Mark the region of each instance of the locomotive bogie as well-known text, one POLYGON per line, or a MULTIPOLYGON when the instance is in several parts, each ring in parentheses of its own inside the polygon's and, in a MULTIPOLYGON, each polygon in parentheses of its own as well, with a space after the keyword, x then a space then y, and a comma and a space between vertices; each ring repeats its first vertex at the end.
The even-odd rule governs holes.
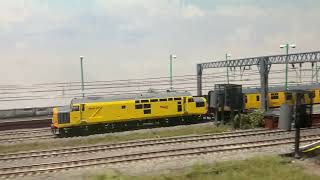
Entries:
POLYGON ((109 125, 126 126, 129 124, 136 124, 148 122, 164 121, 165 120, 169 123, 174 123, 179 121, 178 119, 185 121, 189 120, 192 117, 197 117, 205 114, 207 110, 205 97, 180 96, 178 97, 172 97, 150 98, 104 102, 87 102, 73 103, 70 107, 54 108, 53 113, 52 126, 53 132, 65 134, 65 131, 70 131, 70 129, 81 128, 91 129, 91 127, 99 126, 104 127, 109 125))

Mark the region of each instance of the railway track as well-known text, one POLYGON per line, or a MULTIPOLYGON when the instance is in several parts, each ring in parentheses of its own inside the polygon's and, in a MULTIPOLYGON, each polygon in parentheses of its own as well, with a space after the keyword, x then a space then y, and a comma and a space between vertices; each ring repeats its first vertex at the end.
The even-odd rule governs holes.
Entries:
MULTIPOLYGON (((0 161, 7 160, 21 159, 28 158, 45 157, 66 155, 70 153, 70 152, 75 153, 82 153, 94 151, 100 151, 113 150, 125 148, 132 148, 144 146, 152 146, 165 144, 182 143, 201 141, 207 141, 227 139, 241 137, 254 136, 271 134, 280 133, 286 133, 285 131, 279 130, 253 129, 255 130, 249 130, 230 132, 219 133, 215 133, 199 135, 195 135, 181 136, 162 138, 153 139, 149 139, 129 141, 117 143, 110 143, 101 145, 81 146, 68 148, 64 148, 47 150, 35 151, 23 152, 4 154, 0 154, 0 161)), ((52 138, 52 135, 43 137, 41 135, 34 137, 33 135, 32 139, 38 140, 39 139, 45 139, 52 138)), ((15 142, 17 140, 23 140, 23 138, 19 138, 9 139, 3 139, 4 143, 7 140, 15 142)), ((0 142, 1 143, 2 138, 0 142)))
MULTIPOLYGON (((32 131, 31 135, 27 133, 29 131, 22 131, 19 135, 19 132, 17 135, 13 135, 14 132, 6 132, 10 134, 8 135, 3 135, 3 137, 0 133, 0 143, 5 144, 12 144, 17 143, 30 141, 35 140, 44 140, 57 138, 50 133, 40 134, 38 133, 46 132, 46 129, 41 129, 41 131, 37 133, 36 130, 32 130, 32 131), (25 136, 23 135, 28 134, 25 136)), ((285 132, 287 131, 279 130, 273 130, 259 129, 255 129, 253 130, 249 130, 234 132, 217 133, 213 134, 207 134, 208 137, 209 136, 224 135, 238 133, 253 132, 251 133, 258 132, 266 132, 270 133, 281 132, 285 132)), ((193 136, 184 136, 189 138, 191 137, 204 136, 205 136, 207 135, 191 135, 193 136)), ((306 129, 320 128, 320 126, 313 126, 315 127, 308 128, 306 129)), ((69 138, 73 138, 82 137, 84 136, 76 136, 72 137, 66 137, 69 138)), ((177 137, 180 138, 182 137, 177 137)), ((169 138, 164 138, 167 139, 169 138)))
MULTIPOLYGON (((231 132, 215 134, 209 134, 188 136, 172 137, 168 138, 150 139, 143 140, 137 141, 130 141, 118 143, 107 144, 75 147, 46 150, 23 152, 0 154, 0 161, 9 161, 25 159, 36 158, 43 158, 56 157, 67 156, 71 154, 92 153, 108 151, 116 151, 131 148, 145 147, 149 146, 170 145, 186 143, 216 141, 235 138, 246 137, 251 137, 267 135, 274 135, 279 134, 279 135, 291 133, 286 131, 280 130, 273 130, 258 129, 254 130, 235 132, 231 132)), ((305 129, 304 131, 309 129, 305 129)))
POLYGON ((51 139, 56 138, 51 134, 43 134, 41 135, 26 136, 14 137, 8 137, 0 138, 0 144, 16 143, 29 141, 34 140, 40 140, 51 139))
POLYGON ((19 129, 34 128, 41 128, 50 127, 51 122, 51 118, 47 117, 45 118, 37 119, 23 120, 11 121, 13 120, 7 121, 0 121, 0 131, 13 130, 19 129))
MULTIPOLYGON (((45 132, 45 130, 38 133, 32 133, 30 136, 29 134, 28 136, 27 131, 23 131, 22 133, 17 135, 16 137, 12 137, 13 135, 10 131, 10 133, 8 136, 8 137, 4 135, 2 137, 0 133, 0 143, 7 143, 5 144, 12 143, 18 143, 27 141, 32 140, 36 140, 51 139, 55 138, 51 133, 51 132, 47 134, 43 134, 39 135, 39 133, 44 132, 45 132), (27 135, 25 136, 18 136, 21 135, 25 135, 25 132, 27 135), (36 135, 33 134, 38 134, 36 135)), ((263 129, 253 129, 255 130, 251 130, 239 131, 240 133, 251 132, 268 131, 269 130, 263 129)), ((233 134, 237 132, 226 132, 224 133, 214 133, 217 135, 229 134, 233 134)), ((200 135, 192 135, 191 137, 195 137, 200 135)), ((77 136, 73 137, 66 137, 69 138, 76 138, 77 136)), ((187 136, 185 137, 189 137, 190 136, 187 136)), ((63 138, 62 138, 60 139, 65 139, 63 138)), ((81 137, 80 135, 79 137, 81 137)))
MULTIPOLYGON (((129 154, 97 158, 77 160, 72 161, 44 163, 22 166, 11 167, 5 168, 0 168, 0 178, 6 179, 7 178, 12 178, 21 176, 36 175, 53 172, 56 172, 74 169, 87 167, 91 167, 115 165, 119 165, 123 164, 134 163, 149 160, 165 159, 170 158, 170 159, 197 156, 217 153, 238 152, 249 150, 257 150, 265 147, 269 147, 282 145, 293 144, 294 140, 291 136, 290 138, 282 138, 266 140, 259 140, 255 141, 238 143, 234 143, 219 145, 209 145, 194 147, 183 148, 164 150, 158 150, 146 152, 133 153, 129 154)), ((305 136, 301 136, 301 142, 314 142, 320 140, 320 135, 309 135, 305 136)))
POLYGON ((22 130, 16 130, 4 131, 0 131, 0 135, 1 137, 4 136, 8 136, 21 135, 36 134, 42 133, 46 132, 51 133, 51 129, 49 128, 40 128, 36 129, 22 130))
MULTIPOLYGON (((32 130, 33 134, 32 132, 31 135, 27 133, 29 131, 24 131, 20 134, 17 135, 17 137, 12 137, 12 133, 7 136, 0 136, 0 143, 5 144, 12 144, 17 143, 30 141, 35 140, 44 140, 57 138, 50 133, 42 134, 38 134, 47 130, 43 129, 40 132, 36 133, 37 130, 32 130), (28 134, 25 136, 22 135, 26 135, 24 133, 28 134)), ((214 135, 224 135, 237 133, 254 132, 264 132, 264 131, 269 133, 280 132, 286 132, 282 130, 273 130, 259 129, 255 129, 253 130, 246 130, 233 132, 215 133, 214 134, 214 135)), ((206 135, 192 135, 190 136, 184 136, 190 138, 188 137, 206 136, 206 135)), ((320 126, 315 126, 307 129, 317 128, 320 128, 320 126)), ((66 137, 69 138, 73 138, 82 137, 84 136, 76 136, 72 137, 66 137)), ((213 134, 208 134, 207 135, 208 136, 212 136, 213 134)), ((182 137, 177 137, 180 138, 182 137)), ((169 138, 164 138, 167 139, 169 138)))

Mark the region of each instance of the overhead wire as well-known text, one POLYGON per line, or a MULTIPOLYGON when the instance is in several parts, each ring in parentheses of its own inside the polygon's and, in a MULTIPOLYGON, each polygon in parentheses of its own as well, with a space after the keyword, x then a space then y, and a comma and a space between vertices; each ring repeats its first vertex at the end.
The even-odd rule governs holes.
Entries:
MULTIPOLYGON (((48 83, 34 84, 30 86, 12 85, 5 86, 5 85, 0 86, 0 89, 5 91, 0 92, 0 101, 9 101, 32 100, 52 99, 59 98, 66 98, 81 97, 81 92, 80 88, 75 88, 81 86, 80 82, 67 82, 65 83, 48 83), (64 91, 63 95, 52 94, 50 95, 47 93, 60 93, 64 91), (24 91, 19 91, 27 88, 36 90, 24 91), (15 96, 7 96, 11 94, 15 94, 15 96), (23 95, 25 94, 36 94, 34 95, 23 95), (51 88, 49 89, 40 89, 42 88, 51 88), (45 85, 52 86, 54 87, 48 87, 45 85), (74 91, 76 93, 68 93, 74 91)), ((126 93, 130 93, 145 92, 147 87, 147 86, 156 89, 163 90, 167 90, 167 88, 160 88, 158 87, 170 86, 169 77, 157 77, 152 78, 147 78, 133 79, 121 80, 95 81, 85 82, 86 95, 112 95, 126 93), (125 90, 115 90, 117 89, 127 89, 125 90), (98 90, 105 90, 103 91, 96 91, 98 90), (109 90, 111 91, 104 91, 109 90)), ((184 75, 180 76, 174 76, 174 84, 176 90, 180 90, 197 91, 196 87, 197 75, 184 75), (191 87, 187 85, 195 85, 191 87)), ((215 86, 207 86, 206 83, 225 83, 226 76, 225 72, 217 72, 213 73, 207 73, 202 75, 203 87, 203 91, 213 89, 215 86)), ((252 78, 255 75, 259 75, 259 70, 251 70, 250 72, 242 74, 245 76, 249 76, 250 78, 245 80, 235 79, 229 82, 241 82, 245 86, 260 86, 256 83, 249 83, 251 82, 261 80, 258 78, 252 78)), ((284 73, 284 70, 275 70, 268 76, 284 73)), ((278 82, 276 83, 270 82, 269 85, 282 85, 283 83, 278 82)), ((282 80, 282 77, 272 77, 272 80, 282 80)), ((303 82, 313 82, 307 80, 303 82)), ((289 82, 289 84, 294 84, 294 82, 289 82)), ((309 77, 305 75, 304 77, 309 77)))

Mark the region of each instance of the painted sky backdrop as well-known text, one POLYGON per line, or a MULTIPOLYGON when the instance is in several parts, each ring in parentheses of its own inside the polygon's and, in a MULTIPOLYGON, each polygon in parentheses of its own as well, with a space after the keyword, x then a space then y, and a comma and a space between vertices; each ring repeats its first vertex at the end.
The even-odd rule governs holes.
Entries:
POLYGON ((79 55, 85 56, 85 77, 87 81, 124 79, 167 76, 169 72, 169 54, 174 53, 178 57, 174 63, 174 75, 195 74, 195 63, 213 60, 222 60, 226 52, 231 53, 233 58, 278 54, 284 53, 283 49, 278 48, 280 44, 288 42, 297 44, 297 48, 290 52, 299 52, 319 50, 320 28, 320 0, 285 0, 279 1, 267 0, 147 0, 0 0, 0 41, 1 63, 0 80, 1 84, 21 84, 51 82, 57 82, 80 81, 79 55))

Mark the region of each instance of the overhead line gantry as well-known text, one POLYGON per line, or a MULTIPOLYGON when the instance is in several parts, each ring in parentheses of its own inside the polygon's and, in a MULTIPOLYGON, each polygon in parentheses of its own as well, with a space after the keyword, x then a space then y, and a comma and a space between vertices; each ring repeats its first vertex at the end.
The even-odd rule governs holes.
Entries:
POLYGON ((241 69, 245 69, 250 66, 257 65, 260 73, 260 77, 261 109, 268 111, 268 77, 272 64, 294 64, 311 63, 313 68, 313 63, 320 62, 320 51, 315 51, 313 52, 297 53, 285 55, 278 55, 266 56, 247 58, 224 61, 221 61, 202 63, 197 64, 197 95, 200 96, 202 95, 202 74, 204 69, 215 68, 221 68, 225 67, 230 68, 234 68, 238 67, 241 69))

